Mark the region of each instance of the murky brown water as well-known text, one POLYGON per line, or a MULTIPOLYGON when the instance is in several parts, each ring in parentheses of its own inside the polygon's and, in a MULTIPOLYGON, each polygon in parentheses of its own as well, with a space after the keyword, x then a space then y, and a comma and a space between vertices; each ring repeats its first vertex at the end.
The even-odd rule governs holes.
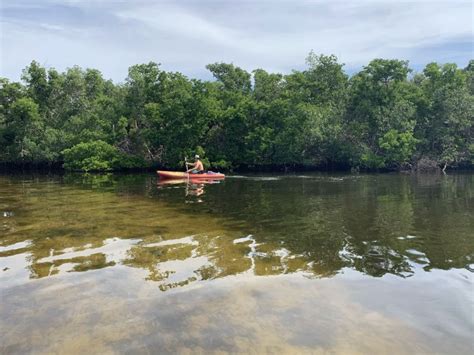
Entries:
POLYGON ((0 175, 0 353, 207 353, 211 352, 254 353, 425 353, 468 354, 474 351, 474 174, 434 175, 342 175, 312 174, 303 176, 236 176, 215 184, 159 184, 153 175, 50 176, 0 175))

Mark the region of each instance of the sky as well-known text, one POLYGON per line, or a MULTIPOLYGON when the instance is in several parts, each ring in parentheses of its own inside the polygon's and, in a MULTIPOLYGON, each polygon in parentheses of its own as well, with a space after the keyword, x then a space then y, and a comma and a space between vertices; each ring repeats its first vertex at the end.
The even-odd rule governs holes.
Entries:
POLYGON ((74 65, 99 69, 107 79, 123 82, 131 65, 153 61, 161 64, 163 70, 179 71, 193 78, 210 79, 210 74, 205 67, 208 63, 221 62, 233 63, 249 71, 260 68, 273 72, 287 73, 305 68, 305 58, 312 49, 317 54, 336 54, 349 74, 359 70, 375 58, 400 59, 409 60, 411 67, 419 71, 429 62, 453 62, 464 68, 474 56, 474 3, 470 0, 411 1, 397 0, 307 1, 291 0, 188 0, 182 1, 144 0, 0 0, 0 76, 19 81, 23 69, 34 59, 44 66, 63 70, 74 65))

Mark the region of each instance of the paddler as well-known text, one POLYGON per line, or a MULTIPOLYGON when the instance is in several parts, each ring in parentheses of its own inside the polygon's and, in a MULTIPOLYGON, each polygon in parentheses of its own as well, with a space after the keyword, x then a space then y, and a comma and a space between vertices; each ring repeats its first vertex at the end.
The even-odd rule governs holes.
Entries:
POLYGON ((202 162, 200 159, 199 155, 195 155, 195 162, 193 163, 186 163, 186 165, 191 165, 191 168, 186 171, 187 173, 191 173, 195 174, 204 173, 204 167, 202 162))

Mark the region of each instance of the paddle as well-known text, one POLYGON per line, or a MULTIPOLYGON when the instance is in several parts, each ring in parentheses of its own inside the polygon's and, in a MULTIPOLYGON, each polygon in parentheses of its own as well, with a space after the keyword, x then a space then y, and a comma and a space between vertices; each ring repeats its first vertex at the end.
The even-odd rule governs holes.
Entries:
POLYGON ((188 170, 188 166, 187 157, 185 157, 185 170, 187 175, 188 183, 189 183, 190 174, 189 173, 187 170, 188 170))

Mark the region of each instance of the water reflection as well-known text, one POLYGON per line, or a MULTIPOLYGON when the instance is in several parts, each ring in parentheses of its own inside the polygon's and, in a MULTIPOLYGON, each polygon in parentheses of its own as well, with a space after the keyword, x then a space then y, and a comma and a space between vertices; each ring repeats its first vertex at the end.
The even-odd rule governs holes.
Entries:
POLYGON ((369 175, 343 176, 320 175, 230 178, 218 184, 158 185, 155 177, 148 175, 70 175, 66 176, 0 176, 0 327, 2 334, 0 353, 236 353, 387 353, 472 353, 472 315, 466 307, 472 299, 472 273, 474 269, 473 207, 474 175, 434 176, 369 175))
POLYGON ((186 203, 201 203, 205 201, 201 197, 205 192, 205 185, 218 184, 222 182, 222 179, 201 179, 197 180, 185 179, 160 179, 157 183, 158 189, 173 188, 179 188, 184 186, 184 194, 186 198, 186 203))
POLYGON ((325 177, 240 178, 217 182, 162 181, 157 184, 155 178, 147 175, 119 176, 79 176, 46 178, 0 177, 0 208, 2 220, 0 234, 0 277, 7 283, 20 283, 29 278, 42 278, 63 273, 82 272, 121 265, 147 271, 146 280, 156 282, 162 290, 237 274, 268 275, 303 273, 311 277, 330 277, 348 268, 375 277, 391 274, 403 278, 434 269, 465 268, 472 271, 474 244, 472 215, 473 175, 432 178, 392 175, 325 177))

